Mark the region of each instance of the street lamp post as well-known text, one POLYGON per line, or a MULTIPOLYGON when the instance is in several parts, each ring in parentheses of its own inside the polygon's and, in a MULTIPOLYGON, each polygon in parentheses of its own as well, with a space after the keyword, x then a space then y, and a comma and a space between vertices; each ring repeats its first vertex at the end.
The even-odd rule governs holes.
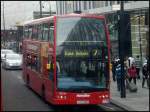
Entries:
POLYGON ((138 17, 139 26, 139 39, 140 51, 140 57, 141 61, 140 66, 141 66, 140 68, 142 71, 142 46, 141 33, 141 29, 140 28, 141 28, 140 24, 141 26, 140 16, 140 12, 139 15, 139 19, 138 17))
POLYGON ((121 85, 120 94, 121 98, 125 98, 126 96, 125 82, 125 78, 124 63, 124 56, 126 55, 124 51, 124 40, 125 36, 123 35, 125 35, 124 31, 125 33, 125 29, 124 18, 125 20, 124 15, 124 3, 123 2, 125 1, 121 1, 121 7, 120 5, 121 9, 119 12, 119 18, 120 16, 119 20, 120 18, 119 23, 119 32, 118 30, 119 36, 118 40, 119 42, 119 55, 121 67, 121 85))
POLYGON ((42 18, 42 1, 39 1, 40 7, 40 18, 42 18))
POLYGON ((51 7, 51 1, 49 4, 50 16, 52 15, 51 12, 52 14, 51 7))
POLYGON ((120 87, 121 85, 120 94, 121 98, 125 98, 126 97, 125 82, 125 78, 124 63, 124 56, 126 55, 124 49, 125 51, 125 46, 124 44, 125 40, 125 36, 123 36, 127 34, 125 34, 126 28, 125 26, 128 24, 125 24, 125 19, 124 4, 124 0, 123 2, 122 0, 120 5, 114 5, 112 6, 112 10, 117 10, 118 20, 118 24, 119 22, 118 27, 118 37, 119 51, 119 55, 121 67, 121 83, 120 87))
POLYGON ((5 13, 4 8, 5 8, 4 5, 4 0, 3 3, 3 29, 4 27, 3 32, 4 36, 3 34, 4 47, 6 44, 6 37, 5 24, 5 16, 4 11, 5 13))

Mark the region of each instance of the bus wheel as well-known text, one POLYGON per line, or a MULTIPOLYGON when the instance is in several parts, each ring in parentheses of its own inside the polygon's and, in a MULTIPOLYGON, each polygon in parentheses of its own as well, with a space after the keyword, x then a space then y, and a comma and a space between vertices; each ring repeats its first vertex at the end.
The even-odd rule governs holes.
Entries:
POLYGON ((41 93, 42 91, 41 95, 43 100, 45 100, 45 88, 43 84, 42 86, 41 93))

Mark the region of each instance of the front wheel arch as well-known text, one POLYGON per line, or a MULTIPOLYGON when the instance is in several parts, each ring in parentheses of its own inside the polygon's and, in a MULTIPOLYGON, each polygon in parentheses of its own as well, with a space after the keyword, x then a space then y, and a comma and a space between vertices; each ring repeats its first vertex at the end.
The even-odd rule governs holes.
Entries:
POLYGON ((46 100, 45 89, 44 83, 41 88, 41 95, 42 99, 46 100))
POLYGON ((27 76, 26 83, 28 87, 30 83, 30 79, 28 73, 27 76))

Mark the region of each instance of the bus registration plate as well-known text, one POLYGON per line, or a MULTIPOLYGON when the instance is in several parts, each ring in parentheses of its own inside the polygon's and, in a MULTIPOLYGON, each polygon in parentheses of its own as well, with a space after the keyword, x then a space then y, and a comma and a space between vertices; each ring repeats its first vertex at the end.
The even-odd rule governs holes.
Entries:
POLYGON ((77 101, 77 104, 89 104, 89 101, 84 101, 86 100, 82 101, 84 100, 80 101, 77 101))

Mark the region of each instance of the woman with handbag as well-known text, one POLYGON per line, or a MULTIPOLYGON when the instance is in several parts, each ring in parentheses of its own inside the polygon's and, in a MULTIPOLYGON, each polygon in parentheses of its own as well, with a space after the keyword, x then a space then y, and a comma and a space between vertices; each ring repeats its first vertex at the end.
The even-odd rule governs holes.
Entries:
POLYGON ((136 79, 137 75, 136 68, 133 62, 131 66, 128 70, 129 76, 129 82, 131 82, 133 78, 134 81, 135 86, 136 84, 136 79))

